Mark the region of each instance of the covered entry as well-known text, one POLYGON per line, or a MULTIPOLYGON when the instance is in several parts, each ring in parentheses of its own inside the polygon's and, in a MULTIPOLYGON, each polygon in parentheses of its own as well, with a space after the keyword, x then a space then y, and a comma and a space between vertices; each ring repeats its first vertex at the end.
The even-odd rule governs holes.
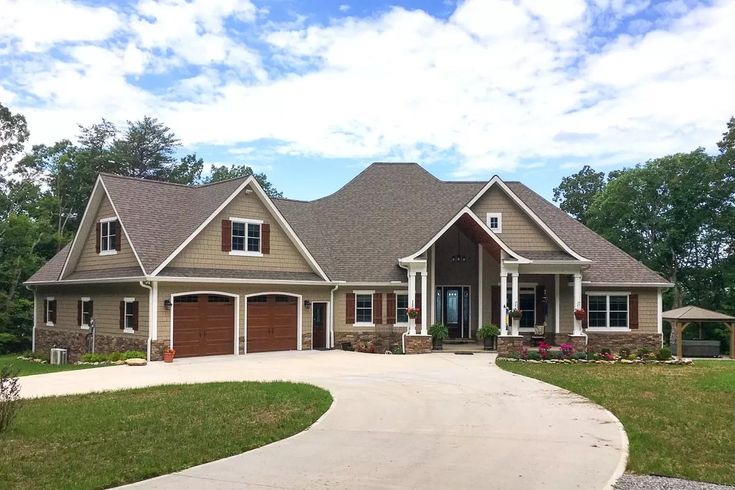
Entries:
POLYGON ((173 333, 172 341, 177 357, 183 357, 230 354, 235 353, 235 297, 216 293, 188 294, 174 296, 173 307, 173 333))
POLYGON ((247 353, 277 351, 298 349, 298 337, 299 297, 291 295, 279 294, 261 294, 247 297, 246 323, 247 353))

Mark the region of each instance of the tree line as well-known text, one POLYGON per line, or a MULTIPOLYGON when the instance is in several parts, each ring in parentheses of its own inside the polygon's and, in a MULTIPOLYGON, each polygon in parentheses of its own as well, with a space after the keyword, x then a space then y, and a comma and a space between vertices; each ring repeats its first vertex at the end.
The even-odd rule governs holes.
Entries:
POLYGON ((137 121, 128 121, 123 129, 104 119, 89 126, 80 126, 75 143, 67 139, 50 144, 34 145, 28 152, 23 151, 30 135, 25 117, 0 104, 0 352, 25 348, 29 346, 33 315, 33 295, 21 284, 70 241, 77 229, 98 173, 105 172, 121 175, 190 185, 210 183, 240 177, 254 175, 266 193, 272 197, 283 196, 268 180, 264 173, 255 173, 249 165, 213 165, 208 174, 203 176, 204 160, 193 153, 180 157, 181 143, 170 128, 154 118, 147 116, 137 121))

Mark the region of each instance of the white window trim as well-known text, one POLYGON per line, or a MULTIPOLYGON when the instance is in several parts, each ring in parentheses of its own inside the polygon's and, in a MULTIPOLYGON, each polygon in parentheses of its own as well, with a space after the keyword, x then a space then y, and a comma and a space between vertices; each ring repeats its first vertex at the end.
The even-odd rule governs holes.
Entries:
MULTIPOLYGON (((123 333, 127 333, 131 334, 135 333, 135 329, 128 327, 123 328, 123 333)), ((122 299, 126 304, 129 303, 133 303, 135 302, 135 298, 127 297, 122 299)), ((125 314, 125 320, 123 321, 126 321, 127 317, 126 311, 125 314)))
MULTIPOLYGON (((405 295, 408 296, 408 290, 396 290, 392 292, 396 295, 395 310, 395 314, 396 322, 392 325, 396 326, 400 326, 403 327, 408 326, 408 322, 398 322, 398 305, 397 296, 401 295, 405 295)), ((410 303, 408 303, 409 305, 410 307, 410 303)))
MULTIPOLYGON (((519 293, 519 301, 521 293, 531 294, 528 290, 532 290, 534 297, 534 325, 536 324, 536 320, 538 316, 536 309, 536 288, 538 285, 538 283, 518 283, 519 293)), ((535 327, 519 327, 518 331, 521 333, 535 333, 535 327)), ((512 294, 512 285, 508 285, 507 290, 508 294, 512 294)))
POLYGON ((55 297, 47 297, 45 298, 46 304, 46 309, 44 313, 44 317, 45 323, 46 326, 53 327, 54 323, 50 321, 47 320, 49 316, 48 313, 49 312, 48 307, 49 302, 54 301, 55 301, 55 297))
POLYGON ((614 291, 590 291, 586 293, 588 297, 586 306, 587 324, 588 326, 587 331, 596 332, 630 332, 630 327, 629 321, 630 319, 630 302, 629 300, 630 292, 614 291), (590 315, 589 304, 589 296, 602 296, 606 297, 606 326, 602 327, 593 327, 589 326, 590 322, 589 315, 590 315), (627 300, 626 305, 626 327, 610 327, 610 296, 625 296, 627 300))
POLYGON ((80 299, 82 303, 82 310, 81 319, 82 323, 80 326, 81 329, 87 330, 91 329, 89 324, 84 324, 84 304, 85 302, 89 302, 91 301, 91 297, 81 297, 80 299))
MULTIPOLYGON (((118 253, 116 249, 102 250, 102 229, 100 226, 100 250, 99 255, 102 256, 116 255, 118 253)), ((110 217, 108 218, 104 218, 99 220, 99 224, 112 222, 114 221, 118 221, 118 217, 110 217)), ((116 235, 116 239, 119 240, 121 239, 119 231, 116 235)), ((118 226, 118 231, 120 228, 118 226)))
POLYGON ((355 322, 352 326, 361 327, 374 327, 375 325, 374 321, 368 322, 357 322, 357 295, 371 295, 371 319, 374 320, 373 314, 374 302, 374 298, 375 290, 352 290, 353 294, 355 294, 355 322))
POLYGON ((488 228, 495 233, 502 233, 502 213, 498 212, 487 212, 486 215, 486 223, 488 228), (497 218, 498 222, 498 226, 496 228, 492 228, 490 222, 491 224, 491 218, 497 218))
MULTIPOLYGON (((262 230, 263 220, 244 218, 230 217, 229 220, 234 223, 234 222, 248 224, 256 224, 260 226, 259 252, 256 252, 244 250, 230 250, 229 255, 234 256, 259 257, 263 257, 262 248, 262 230)), ((247 248, 247 228, 246 226, 245 235, 245 245, 247 248)), ((230 239, 232 244, 232 231, 231 233, 230 239)))

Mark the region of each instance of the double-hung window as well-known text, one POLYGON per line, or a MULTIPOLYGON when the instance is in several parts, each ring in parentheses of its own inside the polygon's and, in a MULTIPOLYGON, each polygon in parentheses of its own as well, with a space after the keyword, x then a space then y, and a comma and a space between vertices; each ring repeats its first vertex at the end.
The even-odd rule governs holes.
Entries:
POLYGON ((355 316, 356 324, 368 325, 372 325, 373 321, 372 311, 373 312, 373 293, 355 293, 355 316))
POLYGON ((93 315, 93 303, 90 297, 82 297, 79 303, 79 313, 80 327, 86 329, 90 326, 93 315))
POLYGON ((122 322, 122 326, 125 333, 132 333, 137 327, 136 309, 136 305, 135 298, 123 298, 124 305, 122 313, 123 315, 122 322))
POLYGON ((625 329, 629 328, 628 322, 629 300, 629 296, 624 294, 589 293, 588 298, 588 328, 612 328, 625 329))
POLYGON ((117 246, 119 238, 118 227, 118 222, 116 218, 101 219, 100 226, 100 254, 104 255, 117 254, 117 246))
POLYGON ((261 241, 262 243, 262 221, 231 218, 232 223, 231 234, 231 254, 236 255, 249 255, 260 256, 262 251, 261 241))
POLYGON ((396 293, 396 324, 407 324, 408 322, 407 310, 408 306, 408 293, 396 293))
POLYGON ((57 305, 56 301, 54 297, 47 297, 45 300, 44 323, 48 326, 53 326, 56 322, 56 315, 57 305))
POLYGON ((486 224, 493 232, 498 233, 502 233, 502 213, 492 212, 488 212, 490 213, 486 213, 486 224))

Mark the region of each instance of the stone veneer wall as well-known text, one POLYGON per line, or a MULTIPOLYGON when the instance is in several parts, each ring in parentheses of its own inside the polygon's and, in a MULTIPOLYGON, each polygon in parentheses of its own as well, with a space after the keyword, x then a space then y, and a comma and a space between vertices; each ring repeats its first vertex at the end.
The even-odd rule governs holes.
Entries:
POLYGON ((405 337, 406 345, 406 354, 417 354, 432 353, 432 337, 429 335, 408 335, 405 337))
MULTIPOLYGON (((55 330, 51 328, 36 328, 36 351, 49 352, 51 348, 65 348, 68 352, 68 361, 73 362, 79 360, 83 354, 90 352, 87 347, 87 332, 72 332, 65 330, 55 330)), ((97 334, 95 338, 95 352, 100 353, 122 352, 132 350, 147 351, 146 339, 132 336, 118 336, 102 334, 97 334)))
POLYGON ((523 348, 524 344, 524 337, 518 336, 499 336, 497 342, 497 347, 498 357, 508 357, 512 352, 519 352, 523 348))
POLYGON ((613 332, 587 332, 588 341, 587 350, 597 352, 604 348, 609 348, 613 353, 617 353, 620 349, 625 348, 633 350, 644 347, 654 351, 660 349, 662 345, 662 334, 656 333, 613 332))
POLYGON ((384 333, 372 331, 337 332, 334 333, 335 337, 335 349, 342 349, 342 343, 350 343, 354 347, 356 343, 361 342, 368 343, 373 341, 376 345, 376 352, 382 353, 401 346, 401 333, 397 331, 389 333, 384 333))

